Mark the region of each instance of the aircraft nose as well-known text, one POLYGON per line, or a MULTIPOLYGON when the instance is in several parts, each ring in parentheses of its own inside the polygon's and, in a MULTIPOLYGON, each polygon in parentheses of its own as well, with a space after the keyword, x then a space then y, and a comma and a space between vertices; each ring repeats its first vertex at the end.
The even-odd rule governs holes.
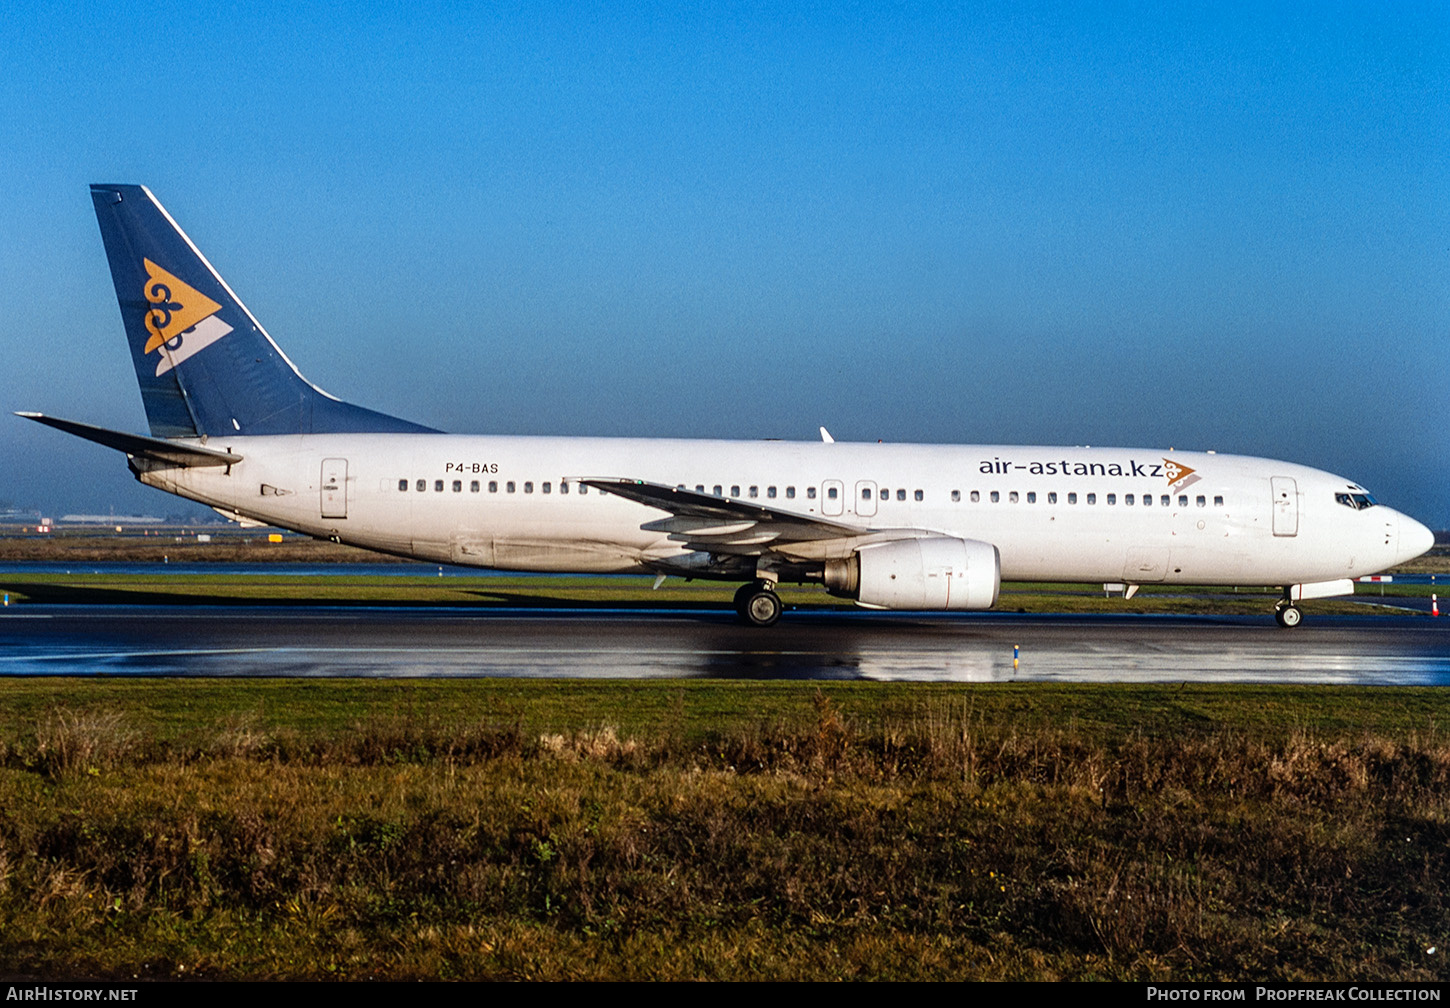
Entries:
POLYGON ((1407 562, 1429 551, 1434 546, 1434 536, 1432 531, 1422 524, 1407 516, 1401 515, 1399 519, 1399 534, 1398 539, 1400 556, 1398 562, 1407 562))

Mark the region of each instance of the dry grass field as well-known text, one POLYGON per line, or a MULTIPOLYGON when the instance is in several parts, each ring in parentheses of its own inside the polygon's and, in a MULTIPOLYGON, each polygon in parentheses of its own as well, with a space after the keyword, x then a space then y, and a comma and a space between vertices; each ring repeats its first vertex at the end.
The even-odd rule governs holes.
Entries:
POLYGON ((15 977, 763 979, 1444 979, 1450 920, 1450 745, 1443 692, 1434 689, 992 686, 752 683, 398 682, 8 680, 0 730, 0 972, 15 977))

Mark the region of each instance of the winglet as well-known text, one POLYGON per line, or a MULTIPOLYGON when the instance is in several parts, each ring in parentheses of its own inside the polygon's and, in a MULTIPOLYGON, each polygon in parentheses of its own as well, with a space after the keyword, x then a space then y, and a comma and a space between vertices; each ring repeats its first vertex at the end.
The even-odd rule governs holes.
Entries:
POLYGON ((829 432, 823 425, 819 428, 822 441, 825 443, 833 443, 836 441, 829 432))

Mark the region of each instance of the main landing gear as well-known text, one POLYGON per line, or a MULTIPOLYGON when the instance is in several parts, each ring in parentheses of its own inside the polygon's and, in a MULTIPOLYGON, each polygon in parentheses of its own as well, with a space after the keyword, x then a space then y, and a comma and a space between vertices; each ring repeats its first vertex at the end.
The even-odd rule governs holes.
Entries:
POLYGON ((1276 603, 1275 618, 1280 627, 1291 629, 1300 625, 1303 619, 1303 611, 1291 601, 1286 599, 1276 603))
POLYGON ((741 621, 746 624, 758 627, 768 627, 776 623, 782 612, 783 606, 779 597, 773 589, 773 584, 761 581, 754 581, 741 586, 734 595, 734 606, 741 621))

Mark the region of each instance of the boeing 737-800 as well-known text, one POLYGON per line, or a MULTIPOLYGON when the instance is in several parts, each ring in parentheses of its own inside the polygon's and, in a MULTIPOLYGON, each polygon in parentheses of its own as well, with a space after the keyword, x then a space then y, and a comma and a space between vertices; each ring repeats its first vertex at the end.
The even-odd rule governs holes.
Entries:
POLYGON ((151 433, 149 438, 33 413, 21 415, 123 452, 140 482, 211 506, 226 516, 406 557, 505 570, 553 572, 638 572, 742 582, 735 605, 742 620, 765 627, 780 617, 777 583, 817 583, 870 609, 979 610, 994 606, 1002 580, 1102 582, 1130 594, 1143 584, 1265 585, 1283 589, 1275 614, 1284 627, 1300 623, 1298 600, 1352 593, 1354 579, 1418 556, 1432 546, 1431 532, 1343 477, 1286 462, 1221 454, 1139 449, 835 443, 823 429, 819 443, 452 435, 338 400, 307 382, 151 193, 136 185, 94 185, 91 190, 151 433))

